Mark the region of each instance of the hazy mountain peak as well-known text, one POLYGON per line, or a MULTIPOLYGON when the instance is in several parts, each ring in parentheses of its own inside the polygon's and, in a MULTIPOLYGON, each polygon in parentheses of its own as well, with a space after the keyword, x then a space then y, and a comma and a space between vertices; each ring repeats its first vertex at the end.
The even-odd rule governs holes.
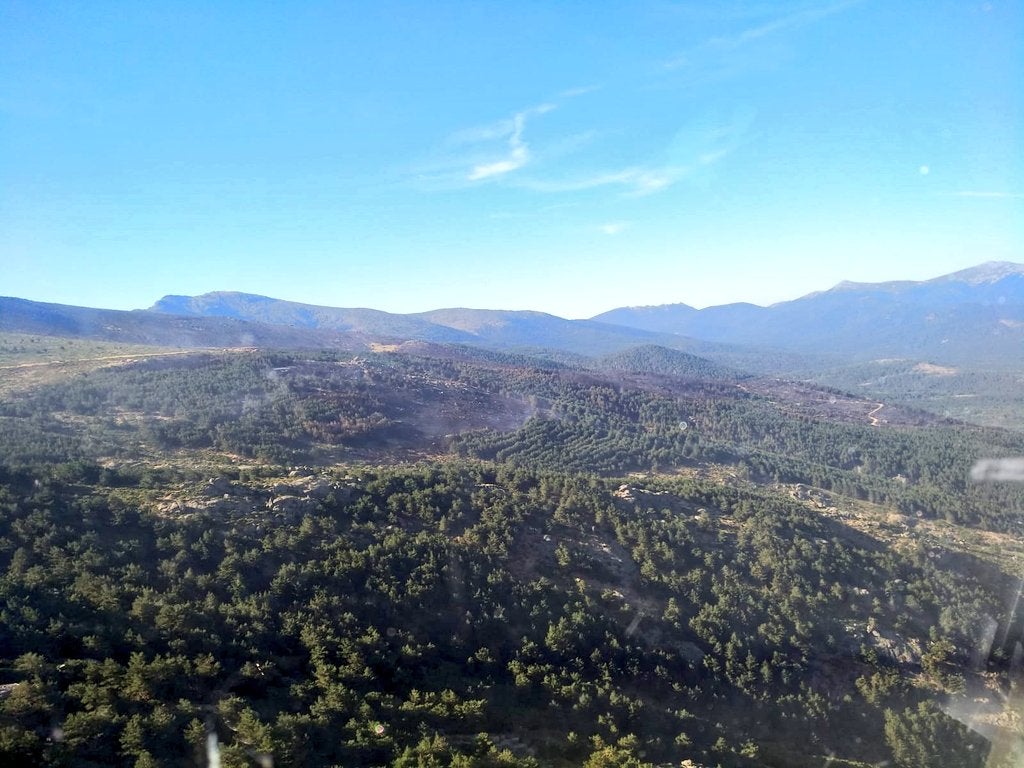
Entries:
MULTIPOLYGON (((995 283, 1007 277, 1024 274, 1024 264, 1005 261, 990 261, 979 265, 923 281, 898 280, 875 283, 866 282, 842 281, 830 290, 835 291, 866 290, 900 290, 928 284, 947 283, 961 283, 969 285, 982 285, 995 283)), ((812 296, 821 294, 809 294, 812 296)))
POLYGON ((651 312, 662 312, 667 313, 672 312, 699 311, 687 304, 681 302, 673 303, 657 305, 636 305, 620 308, 624 309, 651 312))
POLYGON ((271 303, 276 301, 269 297, 259 295, 228 291, 216 291, 195 296, 175 295, 166 295, 149 307, 150 311, 179 315, 199 316, 208 315, 237 317, 241 315, 240 307, 271 303))
POLYGON ((975 285, 990 284, 1014 275, 1024 276, 1024 264, 1005 261, 990 261, 982 264, 933 279, 927 282, 960 282, 975 285))

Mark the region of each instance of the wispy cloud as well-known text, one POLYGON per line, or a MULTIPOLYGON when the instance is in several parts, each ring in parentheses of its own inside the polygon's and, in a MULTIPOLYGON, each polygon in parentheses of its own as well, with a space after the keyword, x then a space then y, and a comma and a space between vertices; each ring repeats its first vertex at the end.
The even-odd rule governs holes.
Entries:
POLYGON ((573 98, 599 91, 604 87, 598 84, 567 89, 558 94, 560 98, 573 98))
POLYGON ((713 165, 728 156, 733 151, 732 148, 723 148, 702 153, 698 156, 697 161, 700 165, 705 166, 713 165))
POLYGON ((755 26, 749 27, 738 32, 711 37, 690 51, 681 53, 663 62, 663 68, 670 70, 678 69, 699 63, 707 54, 713 52, 724 53, 733 52, 749 44, 785 31, 802 27, 821 19, 843 11, 862 2, 864 0, 844 0, 833 4, 807 7, 779 16, 755 26))
POLYGON ((614 186, 624 187, 634 194, 640 195, 649 194, 663 190, 685 175, 688 169, 680 167, 648 168, 640 167, 630 167, 621 170, 597 173, 573 178, 553 179, 523 179, 519 185, 530 190, 548 193, 585 191, 601 187, 614 186))
POLYGON ((708 45, 712 47, 737 48, 747 43, 767 37, 779 32, 804 26, 810 23, 843 11, 863 0, 845 0, 841 2, 823 6, 807 8, 772 20, 758 26, 748 28, 736 34, 716 37, 708 41, 708 45))
MULTIPOLYGON (((582 123, 569 106, 574 100, 605 89, 602 85, 589 84, 560 91, 553 100, 522 109, 500 120, 464 128, 451 133, 428 159, 418 165, 410 179, 423 190, 455 189, 493 184, 540 193, 572 193, 605 188, 620 197, 642 197, 664 192, 691 175, 699 174, 731 155, 749 129, 751 118, 733 115, 712 115, 689 123, 670 135, 661 132, 653 152, 633 153, 632 136, 617 125, 601 131, 582 123), (557 119, 541 121, 540 117, 557 109, 561 112, 557 119), (608 158, 619 158, 619 163, 611 165, 608 158)), ((822 10, 802 12, 773 22, 771 27, 795 23, 798 18, 823 14, 822 10)), ((749 34, 769 34, 767 30, 756 28, 749 34)))
POLYGON ((994 199, 1024 199, 1024 194, 1000 191, 987 191, 966 190, 953 193, 956 197, 969 198, 994 199))
POLYGON ((607 147, 613 136, 590 129, 553 137, 551 131, 541 132, 536 152, 528 139, 532 120, 560 107, 558 103, 544 103, 520 111, 503 120, 459 130, 448 137, 440 154, 431 165, 421 165, 414 180, 425 189, 450 189, 499 182, 509 187, 546 194, 571 193, 607 188, 624 197, 642 197, 666 191, 685 178, 699 173, 729 157, 743 141, 754 118, 754 113, 712 114, 696 119, 679 129, 663 147, 659 157, 649 161, 615 167, 602 167, 599 155, 593 151, 585 164, 563 162, 568 155, 574 155, 601 139, 607 147))
POLYGON ((529 151, 527 146, 521 139, 521 127, 517 127, 509 141, 510 152, 507 158, 493 162, 480 164, 473 167, 467 177, 471 182, 505 174, 518 169, 525 165, 529 159, 529 151))
POLYGON ((536 107, 516 113, 511 120, 510 130, 495 132, 493 127, 479 130, 476 135, 486 137, 481 139, 503 138, 507 135, 507 153, 502 159, 475 164, 467 175, 468 181, 478 181, 503 175, 519 169, 526 165, 531 156, 529 147, 523 138, 527 118, 536 115, 540 115, 555 109, 555 104, 543 104, 536 107))
POLYGON ((404 170, 403 174, 408 181, 425 191, 451 190, 500 180, 529 164, 534 158, 526 135, 531 120, 557 108, 557 104, 545 102, 519 111, 501 120, 467 127, 454 131, 428 156, 404 170))
POLYGON ((457 131, 447 138, 446 144, 453 147, 502 140, 508 137, 515 129, 515 118, 510 118, 484 125, 474 126, 457 131))
POLYGON ((460 129, 450 134, 432 154, 409 169, 408 178, 423 189, 450 189, 507 179, 511 175, 529 165, 545 163, 579 151, 594 140, 599 132, 585 127, 561 137, 547 133, 540 145, 541 151, 535 153, 531 142, 527 138, 531 121, 540 116, 560 108, 562 104, 604 89, 601 84, 589 84, 560 91, 556 98, 521 110, 504 119, 460 129))
POLYGON ((610 236, 614 236, 620 234, 628 228, 629 224, 628 222, 617 221, 615 222, 609 222, 599 226, 599 231, 604 234, 610 236))

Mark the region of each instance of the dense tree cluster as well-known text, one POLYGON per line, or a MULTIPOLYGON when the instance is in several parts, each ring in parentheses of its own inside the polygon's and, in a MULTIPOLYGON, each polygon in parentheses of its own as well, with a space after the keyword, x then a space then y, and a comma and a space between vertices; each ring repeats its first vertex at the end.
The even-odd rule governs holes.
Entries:
POLYGON ((598 369, 624 371, 694 379, 703 379, 717 381, 732 381, 744 378, 739 372, 702 357, 656 345, 643 345, 600 358, 597 363, 598 369))
POLYGON ((614 482, 505 466, 452 464, 363 473, 344 502, 335 500, 293 523, 265 520, 258 526, 205 515, 171 520, 125 504, 117 488, 143 479, 80 463, 49 471, 5 471, 0 499, 0 675, 17 686, 0 701, 0 749, 8 764, 187 765, 196 760, 210 730, 218 734, 224 765, 247 765, 268 753, 277 765, 499 766, 648 764, 685 758, 741 766, 788 759, 806 749, 806 733, 816 734, 812 751, 878 759, 935 749, 964 735, 938 711, 918 709, 905 666, 872 650, 869 626, 920 645, 939 637, 947 646, 933 664, 944 675, 965 659, 980 614, 999 610, 997 597, 972 578, 947 579, 926 557, 906 557, 856 541, 793 502, 690 481, 664 481, 616 495, 614 482), (872 683, 872 676, 891 676, 890 685, 872 683), (815 672, 830 668, 828 684, 815 672))
POLYGON ((807 484, 853 497, 893 506, 905 514, 920 514, 965 524, 1019 532, 1024 514, 1024 496, 1018 486, 1003 484, 979 485, 969 482, 970 467, 981 457, 1024 454, 1024 439, 1013 433, 962 426, 906 429, 881 429, 794 416, 757 397, 670 397, 641 390, 605 385, 564 383, 549 414, 532 419, 516 432, 475 432, 458 437, 454 448, 463 455, 544 467, 609 474, 641 469, 661 469, 704 461, 733 464, 752 479, 807 484))

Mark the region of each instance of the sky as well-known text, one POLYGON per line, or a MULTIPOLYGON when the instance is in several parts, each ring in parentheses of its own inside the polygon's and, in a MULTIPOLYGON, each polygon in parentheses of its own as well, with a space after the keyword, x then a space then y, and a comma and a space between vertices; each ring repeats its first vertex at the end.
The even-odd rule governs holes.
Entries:
POLYGON ((74 2, 5 0, 0 6, 0 296, 119 309, 145 308, 164 295, 233 290, 316 304, 412 312, 452 306, 538 310, 577 319, 617 307, 681 302, 700 307, 743 300, 768 305, 850 280, 926 279, 991 260, 1024 261, 1024 3, 995 0, 812 1, 462 2, 74 2))

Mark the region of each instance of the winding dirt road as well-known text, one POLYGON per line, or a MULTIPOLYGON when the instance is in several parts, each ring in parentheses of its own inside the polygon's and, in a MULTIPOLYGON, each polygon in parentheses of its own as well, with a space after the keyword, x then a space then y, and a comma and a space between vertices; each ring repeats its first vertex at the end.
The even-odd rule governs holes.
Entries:
POLYGON ((876 417, 875 413, 876 414, 884 407, 884 403, 877 403, 875 408, 867 414, 872 426, 878 426, 880 423, 880 419, 876 417))

